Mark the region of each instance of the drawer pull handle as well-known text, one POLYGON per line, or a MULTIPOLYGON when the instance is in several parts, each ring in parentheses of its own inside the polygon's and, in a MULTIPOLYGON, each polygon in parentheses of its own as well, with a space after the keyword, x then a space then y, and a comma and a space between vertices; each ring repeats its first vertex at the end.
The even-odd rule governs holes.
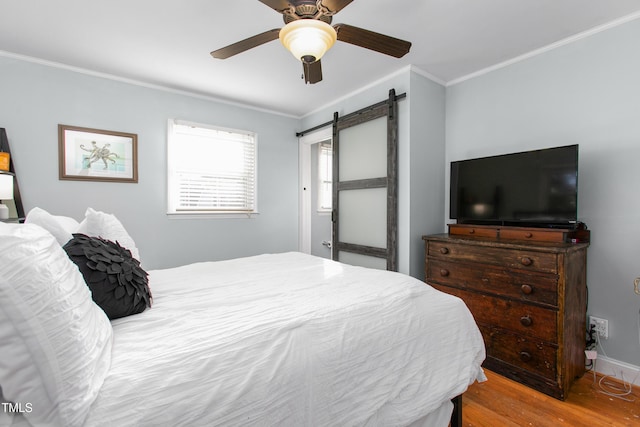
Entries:
POLYGON ((533 287, 532 286, 527 284, 523 284, 521 287, 521 292, 526 295, 530 295, 533 291, 533 287))
POLYGON ((525 351, 521 351, 523 352, 520 352, 520 359, 525 362, 529 362, 532 358, 531 354, 525 351))
POLYGON ((469 234, 474 234, 475 233, 475 229, 470 229, 469 232, 469 234))
POLYGON ((524 316, 520 318, 520 322, 523 326, 527 327, 531 326, 533 322, 531 317, 529 316, 524 316))
POLYGON ((521 259, 521 264, 525 266, 530 266, 533 262, 534 261, 530 258, 528 257, 524 257, 522 258, 521 259))
POLYGON ((528 233, 525 233, 524 237, 527 238, 532 238, 533 236, 534 235, 530 232, 526 232, 528 233))
POLYGON ((449 249, 447 247, 444 247, 440 248, 440 253, 443 254, 447 254, 449 253, 449 249))
POLYGON ((450 273, 449 270, 445 269, 441 269, 440 271, 440 275, 443 277, 447 277, 449 274, 450 273))

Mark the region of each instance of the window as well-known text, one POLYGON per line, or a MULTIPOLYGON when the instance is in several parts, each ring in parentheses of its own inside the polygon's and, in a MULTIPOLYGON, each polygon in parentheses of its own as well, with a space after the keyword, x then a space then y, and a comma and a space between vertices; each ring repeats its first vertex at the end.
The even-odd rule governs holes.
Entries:
POLYGON ((331 141, 326 141, 318 144, 318 212, 331 212, 332 208, 332 150, 331 141))
POLYGON ((257 146, 256 135, 252 132, 218 128, 211 126, 170 119, 168 137, 168 214, 197 214, 201 213, 244 214, 257 213, 256 181, 257 171, 257 146))

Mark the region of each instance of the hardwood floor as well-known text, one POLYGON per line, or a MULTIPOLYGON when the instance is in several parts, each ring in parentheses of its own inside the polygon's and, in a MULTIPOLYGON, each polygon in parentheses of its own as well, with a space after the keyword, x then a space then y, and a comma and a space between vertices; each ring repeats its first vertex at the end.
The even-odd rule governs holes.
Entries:
MULTIPOLYGON (((565 402, 555 399, 485 369, 489 381, 472 384, 463 395, 463 426, 483 427, 512 426, 569 426, 573 427, 584 426, 594 427, 607 426, 640 426, 640 387, 634 386, 632 395, 626 397, 635 400, 631 402, 608 396, 600 392, 600 388, 594 382, 592 373, 588 373, 574 383, 565 402)), ((599 375, 595 381, 601 380, 599 375)))

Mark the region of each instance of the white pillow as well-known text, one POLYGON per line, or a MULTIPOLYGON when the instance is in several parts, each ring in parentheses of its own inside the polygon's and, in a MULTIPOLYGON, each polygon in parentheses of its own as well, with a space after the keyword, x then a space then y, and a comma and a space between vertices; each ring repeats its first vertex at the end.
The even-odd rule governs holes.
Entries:
POLYGON ((65 244, 72 238, 72 234, 75 233, 80 223, 71 217, 53 215, 41 208, 35 207, 29 211, 24 222, 38 225, 46 230, 54 236, 61 246, 65 244))
POLYGON ((85 212, 85 218, 80 224, 76 233, 81 233, 93 237, 101 237, 104 239, 117 242, 122 246, 130 250, 133 258, 140 261, 139 252, 132 237, 127 232, 122 224, 113 214, 109 214, 89 208, 85 212))
POLYGON ((90 291, 77 268, 51 234, 35 224, 0 224, 0 355, 0 382, 4 399, 32 409, 23 413, 32 426, 81 426, 104 381, 110 367, 113 330, 107 316, 92 300, 90 291))

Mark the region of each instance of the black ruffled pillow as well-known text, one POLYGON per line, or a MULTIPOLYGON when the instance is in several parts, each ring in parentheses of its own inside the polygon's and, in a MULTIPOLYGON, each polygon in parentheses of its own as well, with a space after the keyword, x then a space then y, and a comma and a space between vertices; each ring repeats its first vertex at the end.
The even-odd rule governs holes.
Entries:
POLYGON ((90 237, 83 234, 73 234, 73 238, 63 246, 69 257, 78 267, 91 291, 94 302, 101 307, 110 319, 114 319, 143 312, 147 307, 151 307, 152 297, 148 284, 148 274, 140 266, 139 261, 133 258, 130 251, 116 243, 97 237, 90 237))

